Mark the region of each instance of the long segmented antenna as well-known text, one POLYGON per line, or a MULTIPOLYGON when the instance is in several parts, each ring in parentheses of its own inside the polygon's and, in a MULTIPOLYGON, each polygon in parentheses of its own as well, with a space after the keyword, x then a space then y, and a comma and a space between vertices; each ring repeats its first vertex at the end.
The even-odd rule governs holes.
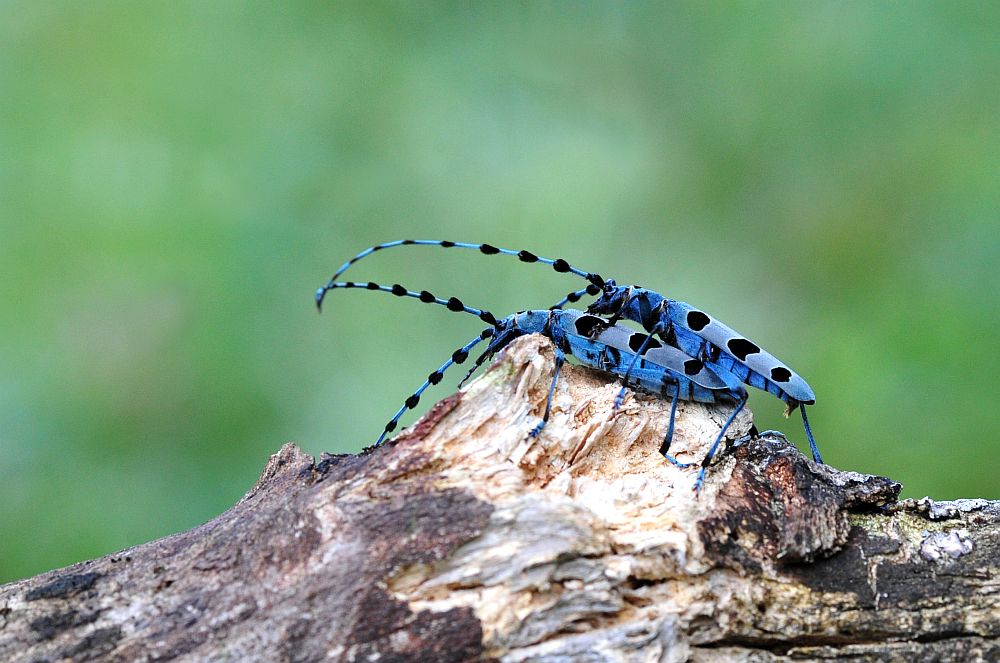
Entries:
POLYGON ((601 290, 598 286, 592 283, 587 288, 574 291, 567 294, 567 295, 554 305, 550 307, 550 310, 562 309, 562 307, 568 303, 574 303, 580 300, 585 295, 590 295, 595 296, 600 294, 601 290))
POLYGON ((449 360, 432 373, 411 396, 407 398, 404 404, 387 424, 375 444, 376 447, 382 444, 386 436, 396 428, 400 419, 406 411, 417 407, 421 395, 429 386, 438 384, 442 379, 445 371, 452 365, 464 363, 469 355, 469 351, 475 346, 493 335, 494 330, 492 327, 486 329, 476 337, 454 352, 449 360))
POLYGON ((318 289, 316 293, 316 300, 317 308, 321 310, 325 293, 335 289, 361 289, 384 292, 401 297, 408 297, 418 299, 422 302, 435 304, 443 306, 454 312, 464 312, 476 316, 482 321, 495 326, 498 322, 493 314, 486 310, 466 306, 460 299, 453 297, 446 300, 439 298, 425 290, 419 292, 410 290, 399 284, 389 286, 371 282, 332 282, 318 289))
POLYGON ((457 388, 461 389, 463 386, 472 376, 492 355, 489 348, 480 355, 474 362, 465 375, 457 384, 457 388))
MULTIPOLYGON (((589 281, 598 288, 603 288, 605 281, 599 274, 584 271, 572 266, 564 259, 552 259, 539 256, 531 252, 524 250, 517 251, 509 249, 495 247, 489 244, 480 244, 435 240, 398 240, 369 247, 358 254, 342 265, 329 280, 331 284, 356 262, 380 250, 401 246, 435 246, 443 248, 457 248, 477 250, 486 255, 502 254, 516 257, 523 262, 530 263, 539 263, 549 265, 556 271, 562 273, 571 273, 589 281)), ((322 299, 322 294, 317 293, 318 298, 322 299)))
MULTIPOLYGON (((453 297, 446 300, 441 299, 426 291, 417 292, 409 290, 397 283, 390 286, 380 284, 373 282, 348 282, 332 282, 316 290, 315 296, 317 308, 321 311, 327 292, 336 289, 357 289, 376 290, 399 296, 405 296, 418 299, 426 303, 435 303, 445 306, 453 311, 463 311, 475 315, 488 324, 495 324, 496 318, 489 319, 492 314, 484 309, 478 309, 466 306, 457 298, 453 297)), ((600 289, 592 284, 586 288, 570 292, 556 304, 550 307, 550 310, 561 309, 565 304, 578 302, 584 295, 596 295, 600 293, 600 289)))
MULTIPOLYGON (((443 306, 454 312, 463 312, 474 316, 497 329, 500 323, 492 313, 486 310, 467 306, 455 296, 446 300, 438 297, 425 290, 418 292, 407 288, 399 284, 389 286, 372 282, 333 282, 319 289, 316 294, 317 308, 321 310, 324 294, 330 290, 341 289, 359 289, 383 292, 396 296, 414 298, 422 302, 443 306)), ((475 363, 458 384, 459 389, 468 380, 488 358, 488 352, 477 358, 475 363)))

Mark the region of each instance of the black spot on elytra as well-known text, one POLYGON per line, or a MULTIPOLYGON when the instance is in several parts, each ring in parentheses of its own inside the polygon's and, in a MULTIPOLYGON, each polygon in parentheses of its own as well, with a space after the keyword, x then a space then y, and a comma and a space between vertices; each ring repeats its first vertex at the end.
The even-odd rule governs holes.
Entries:
MULTIPOLYGON (((491 325, 496 325, 497 321, 495 317, 491 312, 487 311, 483 311, 479 314, 479 318, 484 322, 491 325)), ((492 333, 492 330, 486 330, 489 331, 492 333)))
POLYGON ((447 302, 447 308, 450 310, 455 312, 464 311, 464 305, 461 300, 455 297, 451 297, 447 302))
POLYGON ((597 332, 605 328, 607 325, 606 321, 596 316, 588 315, 583 315, 578 317, 574 324, 577 332, 582 336, 590 338, 597 332))
POLYGON ((479 248, 482 253, 487 255, 491 255, 499 253, 499 249, 491 245, 483 243, 485 244, 481 244, 479 248))
POLYGON ((368 282, 366 286, 368 290, 378 290, 380 286, 376 283, 372 282, 368 282))
POLYGON ((406 295, 407 291, 404 287, 399 284, 394 284, 391 288, 391 293, 396 296, 402 296, 406 295))
POLYGON ((518 257, 521 261, 529 263, 538 262, 538 257, 534 254, 525 250, 518 251, 518 257))
POLYGON ((686 375, 691 376, 697 375, 704 367, 703 363, 697 359, 690 359, 684 362, 684 371, 686 375))
POLYGON ((700 331, 710 324, 711 320, 709 316, 700 311, 693 310, 688 312, 686 317, 689 328, 695 331, 700 331))
POLYGON ((770 376, 773 381, 778 382, 788 382, 791 377, 791 372, 785 367, 777 366, 770 371, 770 376))
POLYGON ((761 352, 760 348, 750 341, 743 338, 734 338, 727 341, 727 346, 734 356, 741 361, 745 361, 746 357, 751 354, 755 354, 761 352))
POLYGON ((432 385, 436 385, 441 382, 443 376, 441 372, 435 371, 428 375, 427 381, 432 385))
POLYGON ((638 352, 645 342, 647 351, 663 346, 659 341, 645 334, 635 333, 629 337, 628 344, 630 348, 633 352, 638 352))
POLYGON ((606 346, 606 349, 609 360, 613 366, 621 366, 621 352, 616 348, 610 346, 606 346))
POLYGON ((554 261, 552 266, 555 271, 563 273, 565 272, 569 272, 571 268, 568 262, 562 259, 558 259, 554 261))
POLYGON ((468 356, 468 351, 463 350, 459 350, 452 354, 452 361, 456 364, 461 364, 467 360, 468 356))
POLYGON ((424 290, 419 293, 419 298, 421 302, 428 303, 434 302, 436 299, 434 295, 428 291, 424 290))
POLYGON ((440 246, 444 248, 451 248, 455 246, 455 243, 451 241, 440 241, 440 246))
POLYGON ((420 400, 420 396, 416 394, 412 394, 405 402, 405 406, 410 409, 414 408, 418 405, 420 400))

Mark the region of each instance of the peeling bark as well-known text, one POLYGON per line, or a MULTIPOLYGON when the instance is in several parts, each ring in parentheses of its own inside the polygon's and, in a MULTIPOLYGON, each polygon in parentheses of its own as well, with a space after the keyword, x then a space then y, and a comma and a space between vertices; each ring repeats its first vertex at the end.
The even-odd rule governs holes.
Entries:
MULTIPOLYGON (((318 463, 288 444, 268 462, 257 485, 234 507, 201 527, 104 557, 0 587, 0 660, 9 661, 826 661, 1000 661, 1000 503, 981 500, 897 502, 900 486, 892 480, 815 465, 778 434, 748 437, 753 416, 747 411, 736 420, 732 438, 746 437, 712 466, 700 496, 691 491, 697 469, 679 469, 657 454, 670 406, 655 397, 632 395, 618 413, 611 408, 617 388, 604 374, 567 365, 559 379, 551 421, 538 440, 527 436, 543 409, 552 370, 551 345, 539 336, 513 343, 481 379, 437 404, 421 421, 384 446, 356 455, 323 456, 318 463)), ((728 412, 699 404, 681 403, 672 450, 683 460, 700 460, 728 412)))

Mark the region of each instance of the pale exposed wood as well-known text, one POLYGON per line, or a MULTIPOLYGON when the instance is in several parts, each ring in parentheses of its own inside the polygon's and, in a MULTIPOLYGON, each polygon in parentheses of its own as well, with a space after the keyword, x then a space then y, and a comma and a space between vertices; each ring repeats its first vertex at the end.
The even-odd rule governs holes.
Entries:
MULTIPOLYGON (((788 660, 967 661, 1000 659, 1000 504, 976 499, 952 503, 896 502, 899 486, 891 480, 816 466, 778 436, 751 438, 716 462, 700 496, 691 490, 697 470, 672 467, 657 454, 670 405, 650 396, 630 397, 618 414, 611 407, 617 387, 601 373, 568 366, 559 380, 551 422, 538 440, 527 436, 542 411, 552 369, 550 344, 539 336, 520 339, 471 387, 441 401, 417 424, 386 446, 358 456, 325 456, 318 464, 289 444, 269 460, 259 482, 236 506, 201 527, 119 553, 0 587, 0 660, 9 661, 349 661, 784 661, 788 660)), ((699 460, 728 412, 681 403, 673 450, 684 460, 699 460)), ((743 436, 752 425, 750 412, 739 418, 732 436, 743 436)), ((826 434, 826 451, 835 456, 836 441, 826 434)))

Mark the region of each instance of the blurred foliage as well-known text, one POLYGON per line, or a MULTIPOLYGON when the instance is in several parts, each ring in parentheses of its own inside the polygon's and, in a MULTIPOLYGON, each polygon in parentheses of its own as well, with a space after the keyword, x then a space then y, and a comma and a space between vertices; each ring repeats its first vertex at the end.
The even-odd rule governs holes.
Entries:
MULTIPOLYGON (((987 382, 1000 373, 1000 351, 985 340, 1000 318, 1000 119, 1000 5, 964 3, 414 4, 404 3, 8 2, 0 13, 0 581, 29 575, 194 526, 229 506, 253 483, 268 454, 290 439, 309 452, 355 452, 372 441, 392 412, 430 370, 479 328, 476 321, 372 293, 337 293, 323 316, 316 316, 311 293, 350 255, 371 243, 407 237, 484 241, 552 256, 698 304, 756 340, 806 376, 820 398, 810 417, 826 459, 838 467, 889 475, 904 482, 906 496, 1000 498, 987 382)), ((503 313, 552 303, 579 281, 511 260, 430 249, 405 249, 378 255, 357 266, 351 276, 425 288, 503 313)), ((751 401, 762 427, 780 427, 801 443, 800 422, 780 420, 781 403, 758 392, 751 401)))

